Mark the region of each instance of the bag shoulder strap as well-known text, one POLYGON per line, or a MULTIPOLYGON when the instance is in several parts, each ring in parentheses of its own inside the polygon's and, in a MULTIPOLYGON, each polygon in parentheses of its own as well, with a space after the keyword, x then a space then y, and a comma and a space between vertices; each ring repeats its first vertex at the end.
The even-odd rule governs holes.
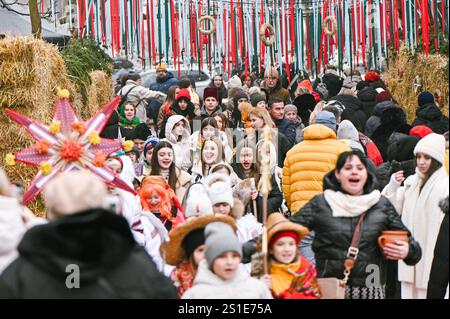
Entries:
POLYGON ((361 239, 362 233, 362 225, 367 212, 364 212, 359 218, 356 226, 353 235, 350 246, 347 253, 347 257, 344 263, 344 277, 343 281, 345 285, 349 278, 351 271, 355 264, 359 251, 359 244, 361 239))

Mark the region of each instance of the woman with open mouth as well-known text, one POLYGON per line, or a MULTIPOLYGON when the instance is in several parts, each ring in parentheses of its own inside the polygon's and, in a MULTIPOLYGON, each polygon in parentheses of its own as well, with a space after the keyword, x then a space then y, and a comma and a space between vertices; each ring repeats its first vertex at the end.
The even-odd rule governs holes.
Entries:
MULTIPOLYGON (((256 146, 252 140, 245 139, 238 144, 234 163, 232 165, 234 171, 246 186, 242 187, 247 191, 249 190, 250 194, 244 198, 243 192, 237 194, 246 207, 245 214, 252 214, 256 216, 258 221, 262 223, 262 196, 259 195, 258 186, 261 175, 257 158, 256 146), (256 211, 253 202, 256 201, 256 211)), ((268 195, 268 213, 278 212, 282 204, 283 197, 277 184, 276 179, 274 174, 271 175, 271 190, 268 195)), ((239 184, 236 188, 242 188, 239 184)))
POLYGON ((182 170, 175 165, 175 156, 172 144, 167 141, 161 141, 154 147, 151 162, 151 168, 148 175, 158 175, 163 176, 172 189, 174 190, 179 201, 182 202, 187 189, 190 183, 191 176, 186 171, 182 170))
POLYGON ((194 158, 194 164, 192 168, 192 182, 198 182, 203 178, 209 175, 211 168, 215 165, 221 163, 225 163, 225 156, 224 152, 223 145, 220 139, 214 136, 212 136, 203 142, 201 146, 201 150, 199 156, 196 158, 194 158))
POLYGON ((324 192, 314 197, 294 215, 290 217, 291 221, 303 225, 311 231, 316 231, 312 246, 315 255, 318 278, 334 277, 340 279, 344 279, 344 262, 348 265, 348 261, 355 263, 346 282, 345 293, 345 299, 385 299, 385 291, 387 267, 387 260, 397 260, 413 266, 418 263, 421 257, 421 250, 419 243, 415 241, 391 202, 376 189, 376 178, 367 168, 367 161, 360 151, 349 151, 341 154, 337 161, 336 168, 325 175, 323 183, 324 192), (388 230, 398 230, 405 231, 408 237, 407 241, 398 241, 384 246, 383 251, 378 247, 378 239, 382 232, 388 230), (352 242, 357 226, 360 222, 359 242, 352 242), (367 285, 367 281, 372 281, 373 285, 367 285))

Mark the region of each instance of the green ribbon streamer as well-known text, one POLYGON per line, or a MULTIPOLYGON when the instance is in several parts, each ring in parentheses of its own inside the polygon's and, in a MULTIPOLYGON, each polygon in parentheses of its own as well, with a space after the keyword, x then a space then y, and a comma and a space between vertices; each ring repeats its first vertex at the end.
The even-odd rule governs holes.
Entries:
MULTIPOLYGON (((299 12, 297 9, 297 15, 294 15, 294 23, 293 28, 294 26, 294 33, 295 39, 299 39, 298 35, 297 26, 297 21, 299 12)), ((298 43, 295 44, 296 63, 296 69, 299 69, 300 67, 298 59, 299 55, 298 48, 299 45, 302 45, 298 43)))
POLYGON ((353 70, 353 60, 352 53, 353 55, 352 44, 353 37, 352 30, 352 22, 351 7, 349 6, 348 10, 349 28, 349 40, 350 60, 350 67, 351 73, 353 70))
MULTIPOLYGON (((162 45, 161 32, 158 32, 158 63, 161 63, 162 56, 161 51, 162 45)), ((158 21, 158 30, 161 30, 161 0, 158 0, 158 11, 157 15, 158 21)))
POLYGON ((169 52, 170 42, 170 38, 169 31, 170 33, 169 20, 169 11, 168 0, 165 0, 165 21, 166 37, 165 42, 166 60, 167 64, 169 61, 169 52))
POLYGON ((342 68, 342 45, 341 30, 342 26, 341 24, 340 7, 338 4, 336 10, 337 14, 336 13, 337 18, 337 26, 338 44, 338 63, 339 69, 341 72, 342 68))
POLYGON ((304 30, 303 23, 304 25, 303 13, 303 9, 300 9, 300 14, 301 20, 300 24, 301 28, 302 41, 301 46, 301 56, 302 62, 303 64, 305 60, 304 53, 304 44, 303 46, 304 38, 304 30))

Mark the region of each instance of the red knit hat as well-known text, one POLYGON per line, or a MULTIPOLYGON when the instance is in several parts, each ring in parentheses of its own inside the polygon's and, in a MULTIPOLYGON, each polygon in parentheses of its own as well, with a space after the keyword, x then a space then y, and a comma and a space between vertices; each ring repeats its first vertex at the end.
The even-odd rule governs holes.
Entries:
POLYGON ((369 72, 365 74, 364 80, 369 82, 373 82, 378 81, 382 78, 380 76, 377 72, 373 71, 369 71, 369 72))
POLYGON ((294 239, 296 243, 296 245, 298 245, 300 241, 298 234, 292 231, 281 231, 277 233, 270 239, 269 246, 270 247, 279 239, 283 237, 290 237, 294 239))
POLYGON ((376 103, 378 103, 386 101, 391 101, 392 99, 392 95, 387 91, 383 91, 377 94, 375 99, 376 103))
POLYGON ((308 89, 310 93, 311 92, 313 91, 313 88, 311 82, 308 80, 304 80, 302 81, 297 85, 300 87, 304 87, 308 89))
POLYGON ((184 89, 180 89, 176 97, 177 102, 180 98, 185 98, 189 100, 191 99, 190 93, 189 93, 188 89, 182 88, 184 89))
POLYGON ((204 89, 203 100, 206 100, 208 97, 212 97, 216 99, 217 102, 219 100, 218 95, 218 89, 216 88, 206 88, 204 89))
POLYGON ((428 127, 423 125, 419 125, 414 127, 410 130, 409 135, 413 136, 417 136, 421 139, 429 134, 433 133, 433 131, 428 127))

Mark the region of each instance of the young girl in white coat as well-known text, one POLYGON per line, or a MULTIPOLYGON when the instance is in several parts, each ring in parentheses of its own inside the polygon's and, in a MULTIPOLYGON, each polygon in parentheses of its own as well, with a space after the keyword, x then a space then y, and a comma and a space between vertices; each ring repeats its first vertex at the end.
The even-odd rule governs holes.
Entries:
POLYGON ((445 149, 445 141, 444 136, 432 133, 420 140, 414 150, 416 165, 416 173, 405 180, 402 170, 393 174, 389 183, 383 190, 382 194, 388 197, 402 217, 402 221, 411 231, 413 236, 419 243, 422 249, 422 259, 414 266, 408 266, 403 262, 399 262, 399 279, 401 283, 402 299, 425 299, 427 294, 427 288, 433 257, 433 253, 439 230, 444 215, 438 206, 440 201, 449 195, 449 179, 444 167, 445 149), (404 180, 404 186, 400 185, 404 180))

